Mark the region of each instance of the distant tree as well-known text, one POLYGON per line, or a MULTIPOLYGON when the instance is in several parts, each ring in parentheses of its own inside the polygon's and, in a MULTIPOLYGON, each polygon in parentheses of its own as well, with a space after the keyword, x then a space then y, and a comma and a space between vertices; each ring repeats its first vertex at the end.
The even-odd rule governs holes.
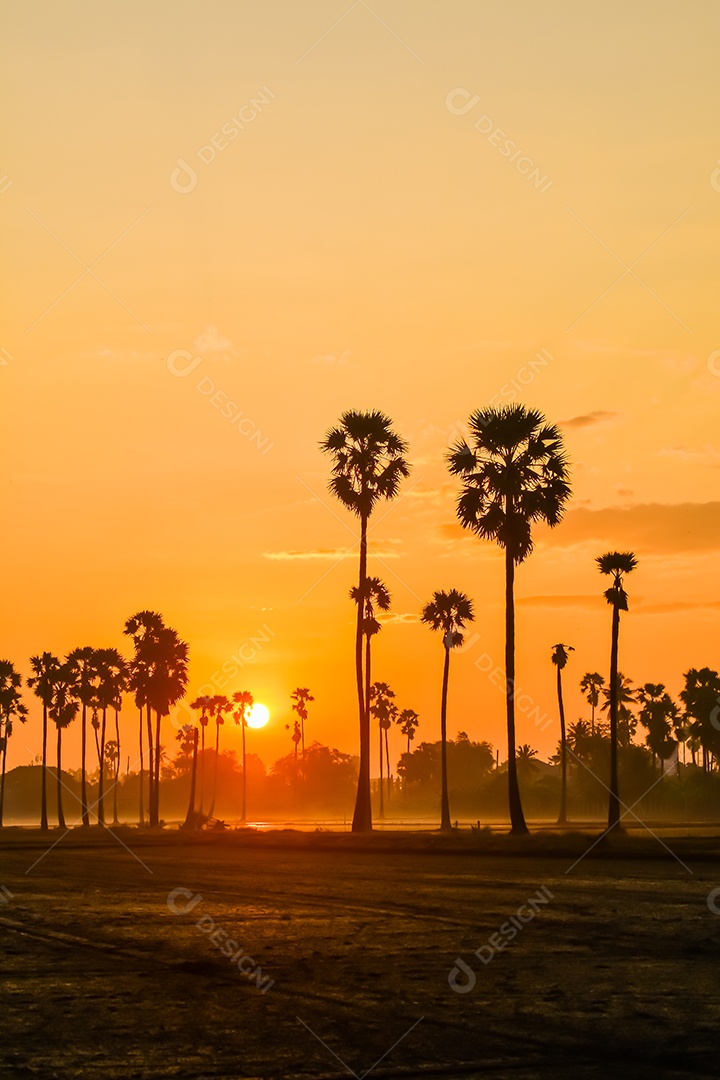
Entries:
POLYGON ((232 697, 238 708, 233 712, 234 721, 241 726, 242 732, 242 801, 241 824, 245 825, 247 820, 247 772, 246 737, 247 717, 254 703, 253 695, 247 691, 238 691, 232 697))
POLYGON ((448 457, 449 472, 462 478, 462 487, 457 506, 457 514, 461 524, 483 539, 495 541, 505 552, 506 600, 506 629, 505 670, 508 743, 508 789, 512 833, 527 833, 517 778, 515 739, 515 620, 514 585, 515 567, 525 561, 533 550, 532 525, 541 520, 553 528, 561 521, 571 491, 561 432, 538 411, 519 404, 476 410, 469 419, 470 441, 462 440, 451 447, 448 457))
POLYGON ((9 738, 12 734, 14 720, 25 724, 27 717, 27 708, 22 702, 21 688, 22 684, 22 676, 16 671, 12 662, 8 660, 0 660, 0 745, 2 752, 2 763, 0 775, 0 828, 3 824, 4 796, 7 751, 9 738))
POLYGON ((42 732, 41 815, 41 830, 48 831, 47 794, 47 747, 48 725, 48 710, 52 702, 53 688, 53 680, 59 669, 60 663, 59 659, 47 651, 31 657, 30 663, 33 674, 28 680, 28 686, 41 701, 43 709, 42 732))
MULTIPOLYGON (((624 747, 631 745, 637 729, 637 719, 632 710, 629 706, 635 703, 635 692, 632 687, 632 680, 626 677, 619 671, 616 682, 617 686, 616 694, 617 706, 617 737, 619 746, 624 747)), ((603 712, 610 712, 610 687, 606 686, 602 690, 604 702, 601 708, 603 712)))
POLYGON ((471 599, 463 593, 453 589, 448 592, 435 591, 432 600, 424 606, 420 619, 434 631, 441 631, 444 651, 444 661, 441 698, 441 831, 449 833, 452 829, 449 806, 447 763, 447 708, 450 654, 451 649, 458 647, 464 642, 463 631, 468 623, 474 620, 474 613, 471 599))
POLYGON ((100 710, 102 717, 99 742, 98 764, 99 768, 99 782, 97 808, 98 823, 102 826, 106 825, 104 804, 105 790, 105 751, 107 727, 107 709, 111 708, 115 709, 117 738, 119 739, 117 716, 122 704, 122 694, 126 688, 128 675, 126 662, 117 649, 113 648, 94 649, 92 662, 94 674, 93 696, 89 700, 95 710, 100 710))
POLYGON ((183 756, 191 756, 191 778, 188 808, 183 826, 184 829, 193 829, 197 826, 198 816, 195 810, 195 800, 197 780, 198 734, 198 729, 193 725, 184 725, 177 731, 176 738, 179 742, 183 756))
POLYGON ((360 521, 360 547, 355 654, 356 677, 360 728, 360 767, 357 796, 352 828, 356 832, 372 831, 372 818, 370 776, 370 717, 369 704, 366 700, 363 664, 363 632, 367 586, 367 526, 373 511, 380 500, 396 498, 402 480, 409 475, 410 468, 405 458, 407 444, 393 429, 390 418, 375 409, 369 412, 347 411, 341 415, 340 424, 328 432, 321 444, 322 450, 330 455, 333 463, 330 490, 360 521))
POLYGON ((220 727, 225 723, 224 714, 232 710, 232 704, 226 696, 222 695, 214 695, 211 700, 211 709, 216 725, 216 736, 213 785, 211 804, 207 815, 212 819, 214 812, 217 793, 218 767, 220 753, 219 752, 220 727))
POLYGON ((567 664, 569 651, 574 651, 573 647, 559 643, 554 646, 551 656, 551 660, 557 671, 557 690, 561 735, 561 800, 558 824, 564 826, 567 822, 567 753, 565 719, 562 686, 562 671, 567 664))
POLYGON ((58 826, 65 830, 66 824, 63 808, 62 793, 63 786, 62 775, 62 732, 76 717, 81 703, 77 695, 76 672, 70 662, 64 662, 54 675, 52 698, 49 710, 50 719, 55 723, 57 732, 57 788, 58 826))
POLYGON ((200 806, 199 811, 202 815, 204 804, 204 774, 205 730, 209 722, 209 717, 213 709, 213 698, 209 695, 201 695, 190 703, 190 708, 200 712, 199 720, 200 728, 200 764, 199 768, 200 774, 200 806))
POLYGON ((671 757, 678 743, 672 736, 675 722, 679 715, 679 710, 667 692, 664 684, 646 683, 637 690, 637 699, 641 706, 637 719, 647 729, 646 743, 652 754, 654 768, 656 757, 660 762, 660 770, 664 772, 664 762, 671 757))
POLYGON ((86 746, 87 738, 87 709, 92 703, 95 676, 94 657, 95 651, 90 645, 72 650, 67 656, 66 659, 75 689, 75 693, 82 710, 81 717, 81 799, 82 825, 87 828, 90 824, 87 793, 86 746))
POLYGON ((368 698, 371 713, 378 721, 379 743, 379 818, 384 819, 383 763, 384 751, 384 739, 393 719, 397 714, 397 708, 393 700, 395 696, 394 692, 386 682, 374 682, 370 688, 368 698))
POLYGON ((597 672, 593 673, 587 672, 580 681, 580 689, 585 695, 589 705, 591 706, 591 729, 590 734, 595 734, 595 711, 599 702, 599 693, 605 683, 603 676, 597 672))
POLYGON ((133 691, 139 712, 139 769, 140 773, 139 794, 139 823, 144 825, 144 770, 143 725, 146 724, 147 742, 148 803, 151 816, 154 797, 155 761, 154 763, 151 694, 151 682, 154 671, 153 649, 165 621, 160 613, 147 610, 143 610, 133 615, 126 621, 123 633, 132 638, 134 647, 134 656, 130 663, 129 689, 133 691))
POLYGON ((610 774, 608 816, 608 830, 619 826, 620 810, 617 755, 618 747, 618 659, 620 612, 628 610, 628 597, 623 585, 624 577, 637 567, 637 559, 632 552, 615 552, 606 553, 595 559, 600 573, 612 578, 612 585, 605 592, 605 598, 613 610, 611 642, 610 685, 608 696, 608 703, 610 718, 610 774))
POLYGON ((401 732, 407 739, 407 753, 410 753, 410 746, 415 737, 415 731, 419 724, 419 715, 413 709, 404 709, 395 718, 401 732))
POLYGON ((298 687, 291 693, 292 709, 297 713, 300 722, 300 726, 302 749, 303 773, 304 775, 305 761, 305 722, 308 718, 307 703, 314 701, 314 697, 310 692, 308 688, 302 688, 298 687))
POLYGON ((685 719, 690 736, 688 743, 694 760, 698 747, 702 748, 704 771, 710 770, 712 757, 720 757, 720 677, 716 671, 707 667, 699 669, 691 668, 684 675, 685 685, 679 696, 684 708, 685 719))

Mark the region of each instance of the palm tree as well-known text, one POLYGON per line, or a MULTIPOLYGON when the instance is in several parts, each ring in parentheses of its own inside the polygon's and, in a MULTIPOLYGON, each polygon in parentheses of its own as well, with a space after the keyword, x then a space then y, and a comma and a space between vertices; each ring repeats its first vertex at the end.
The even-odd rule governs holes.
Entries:
POLYGON ((465 594, 454 589, 448 592, 434 591, 433 600, 426 604, 421 615, 421 621, 429 625, 432 630, 440 630, 443 635, 444 661, 441 702, 441 831, 449 833, 452 829, 449 806, 447 767, 447 705, 450 657, 450 650, 461 645, 464 639, 463 632, 467 623, 474 620, 474 613, 471 599, 465 594))
POLYGON ((390 725, 393 716, 397 714, 397 709, 393 701, 395 694, 386 682, 376 682, 369 687, 368 699, 371 714, 378 720, 379 746, 379 818, 384 819, 383 759, 384 747, 384 735, 390 725))
POLYGON ((123 633, 132 638, 135 652, 130 665, 130 677, 129 688, 135 693, 135 701, 139 711, 139 762, 140 766, 139 807, 139 823, 144 825, 144 774, 143 725, 146 724, 148 751, 148 800, 150 809, 154 802, 154 779, 155 775, 150 690, 150 683, 153 671, 153 664, 151 655, 153 643, 164 626, 164 620, 160 613, 147 610, 143 610, 130 617, 126 622, 123 633), (145 709, 145 720, 142 716, 145 709))
POLYGON ((155 714, 155 750, 153 792, 154 797, 150 807, 150 826, 159 827, 159 804, 160 768, 162 754, 160 739, 162 718, 169 715, 171 708, 184 697, 188 679, 188 646, 172 628, 163 626, 158 632, 149 649, 152 665, 149 689, 149 699, 155 714))
POLYGON ((190 703, 190 708, 196 710, 200 711, 199 721, 200 725, 200 800, 199 813, 202 814, 204 805, 204 762, 205 740, 205 730, 209 721, 209 715, 213 710, 213 697, 209 695, 201 695, 190 703))
POLYGON ((90 646, 85 646, 71 651, 66 657, 76 688, 76 695, 82 707, 81 722, 81 793, 82 825, 87 828, 90 823, 89 817, 87 791, 86 756, 87 726, 87 708, 91 705, 94 692, 93 681, 95 677, 94 660, 95 650, 90 646))
POLYGON ((60 666, 60 660, 47 651, 31 657, 30 663, 33 674, 27 681, 29 687, 41 701, 43 706, 42 737, 41 811, 41 830, 48 831, 47 796, 47 755, 48 709, 52 701, 53 679, 60 666))
MULTIPOLYGON (((616 692, 618 725, 618 747, 626 747, 630 745, 636 729, 637 721, 632 711, 628 706, 635 702, 635 692, 632 688, 632 680, 626 677, 618 671, 616 692)), ((609 712, 611 695, 609 685, 602 689, 604 703, 601 707, 602 712, 609 712)))
POLYGON ((13 717, 25 724, 27 717, 27 707, 22 703, 21 696, 22 676, 16 671, 12 662, 8 660, 0 660, 0 744, 2 751, 2 764, 0 776, 0 828, 3 824, 4 793, 8 742, 13 730, 13 717))
POLYGON ((240 724, 242 729, 242 752, 243 774, 241 824, 245 825, 247 820, 247 779, 246 756, 246 738, 247 716, 254 703, 253 695, 247 691, 238 691, 233 696, 233 700, 238 707, 233 714, 236 724, 240 724))
MULTIPOLYGON (((363 632, 365 643, 365 700, 370 710, 371 702, 371 643, 374 636, 379 633, 382 627, 375 615, 375 609, 385 612, 389 610, 391 602, 390 592, 378 576, 366 577, 366 583, 363 625, 363 632)), ((382 733, 381 731, 380 766, 380 817, 384 816, 384 809, 382 787, 382 733)), ((357 586, 353 586, 350 591, 350 597, 356 604, 360 604, 360 592, 357 586)))
POLYGON ((708 771, 712 754, 720 755, 720 733, 718 727, 718 708, 720 701, 720 677, 717 671, 706 667, 699 669, 691 668, 684 675, 685 685, 679 696, 684 708, 684 720, 689 735, 688 744, 691 751, 693 765, 698 749, 702 748, 702 766, 704 771, 708 771))
POLYGON ((53 679, 52 699, 49 708, 49 715, 55 724, 57 731, 57 805, 58 825, 62 830, 66 828, 62 799, 62 730, 68 726, 75 718, 80 707, 80 700, 77 695, 76 672, 73 666, 67 661, 60 666, 53 679))
POLYGON ((404 456, 408 449, 405 441, 394 432, 390 418, 375 409, 369 412, 347 411, 341 415, 340 424, 328 432, 321 445, 323 451, 330 454, 333 462, 330 490, 360 521, 360 544, 355 653, 355 660, 360 729, 360 763, 357 793, 352 829, 361 832, 372 831, 372 815, 370 789, 370 711, 366 697, 363 667, 363 632, 367 583, 367 530, 370 517, 380 499, 393 499, 397 495, 402 479, 409 475, 410 468, 404 456))
POLYGON ((419 716, 413 709, 405 709, 400 712, 396 718, 396 722, 400 728, 401 733, 407 738, 407 753, 410 754, 410 745, 415 736, 415 730, 419 724, 419 716))
POLYGON ((664 684, 646 683, 637 690, 637 700, 642 706, 638 715, 639 722, 647 729, 646 743, 652 754, 654 768, 656 757, 660 762, 660 771, 664 773, 664 762, 670 757, 677 746, 677 740, 672 737, 673 731, 677 729, 680 711, 667 692, 664 684))
POLYGON ((105 810, 104 806, 105 786, 107 708, 114 708, 116 715, 116 730, 117 728, 117 715, 122 703, 122 694, 127 685, 127 663, 117 649, 113 648, 96 649, 92 658, 96 681, 92 701, 93 706, 101 711, 102 719, 99 740, 98 758, 99 764, 99 780, 97 809, 98 823, 105 827, 105 810))
POLYGON ((185 821, 182 828, 189 829, 195 828, 197 824, 197 816, 195 812, 195 799, 197 775, 198 741, 198 729, 193 725, 185 725, 176 733, 176 739, 180 742, 182 750, 186 752, 192 751, 191 778, 188 808, 185 821))
POLYGON ((595 734, 595 710, 599 702, 599 693, 605 682, 604 678, 599 672, 591 673, 589 672, 585 674, 580 682, 580 689, 585 695, 589 705, 591 706, 591 734, 595 734))
POLYGON ((559 643, 554 646, 551 657, 552 663, 557 667, 557 690, 561 735, 561 801, 558 824, 563 825, 567 823, 567 753, 565 719, 562 686, 562 671, 567 664, 569 651, 574 651, 573 647, 559 643))
POLYGON ((623 578, 637 567, 637 560, 633 552, 608 552, 595 559, 600 573, 612 577, 612 584, 604 594, 607 601, 613 608, 609 690, 608 702, 610 715, 610 788, 608 812, 608 830, 619 826, 620 814, 618 775, 618 661, 618 652, 620 617, 620 611, 628 611, 628 598, 623 585, 623 578))
POLYGON ((548 423, 539 411, 517 404, 474 411, 469 420, 470 442, 463 440, 452 446, 447 459, 450 472, 462 478, 462 488, 456 508, 460 523, 483 539, 495 541, 505 551, 506 603, 506 642, 505 647, 509 809, 513 833, 527 833, 517 778, 515 743, 515 636, 514 583, 515 567, 526 560, 533 548, 532 525, 541 520, 553 528, 560 522, 571 491, 561 433, 557 427, 548 423))
POLYGON ((231 703, 227 697, 223 695, 214 695, 211 699, 211 709, 216 725, 216 738, 214 767, 213 786, 211 802, 208 812, 208 817, 212 818, 216 802, 219 753, 220 726, 224 724, 224 713, 229 712, 232 707, 231 703))
POLYGON ((303 779, 305 775, 305 737, 304 724, 308 717, 307 703, 315 700, 308 688, 297 688, 291 693, 292 708, 298 715, 300 723, 302 750, 303 779))

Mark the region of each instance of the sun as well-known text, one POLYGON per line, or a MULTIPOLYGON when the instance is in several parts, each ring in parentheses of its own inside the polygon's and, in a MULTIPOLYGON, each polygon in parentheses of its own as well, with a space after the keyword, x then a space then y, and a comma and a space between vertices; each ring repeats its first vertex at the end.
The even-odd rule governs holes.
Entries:
POLYGON ((247 725, 252 728, 262 728, 267 724, 270 715, 267 707, 261 703, 257 702, 252 705, 247 716, 247 725))

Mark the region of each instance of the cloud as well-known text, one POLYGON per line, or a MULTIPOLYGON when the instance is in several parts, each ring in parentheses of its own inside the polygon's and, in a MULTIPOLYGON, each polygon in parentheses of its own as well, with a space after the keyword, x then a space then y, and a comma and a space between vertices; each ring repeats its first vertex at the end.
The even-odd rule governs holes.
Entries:
POLYGON ((378 613, 377 618, 379 622, 385 625, 398 624, 411 624, 420 622, 420 616, 416 613, 394 613, 390 614, 382 613, 378 613))
POLYGON ((237 358, 238 352, 233 342, 220 334, 214 324, 208 324, 193 341, 194 348, 203 356, 218 359, 231 360, 237 358))
POLYGON ((677 444, 674 446, 665 448, 659 451, 659 456, 675 458, 688 463, 714 468, 720 467, 720 450, 711 444, 696 448, 691 448, 683 444, 677 444))
POLYGON ((620 414, 609 411, 597 410, 565 420, 559 421, 559 426, 567 428, 586 428, 608 420, 616 418, 620 414))
MULTIPOLYGON (((351 548, 343 549, 320 549, 307 551, 289 550, 284 550, 272 552, 264 552, 263 557, 272 560, 280 561, 301 560, 330 560, 337 561, 348 558, 357 559, 356 545, 351 548)), ((373 556, 386 559, 398 559, 400 555, 396 552, 379 551, 381 552, 372 551, 373 556)))
POLYGON ((551 532, 547 528, 538 529, 538 537, 550 545, 565 547, 593 542, 604 547, 621 550, 632 549, 641 559, 643 552, 653 555, 720 550, 720 502, 662 504, 658 503, 637 504, 627 507, 610 507, 597 510, 578 508, 569 511, 561 524, 551 532))

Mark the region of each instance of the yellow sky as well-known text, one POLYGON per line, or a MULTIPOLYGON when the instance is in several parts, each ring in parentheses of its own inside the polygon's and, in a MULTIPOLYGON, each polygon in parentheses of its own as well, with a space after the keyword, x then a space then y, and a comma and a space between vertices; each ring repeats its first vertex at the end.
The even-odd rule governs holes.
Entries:
MULTIPOLYGON (((355 553, 334 557, 354 541, 354 522, 326 495, 327 467, 317 443, 344 408, 382 408, 410 442, 413 476, 371 535, 372 571, 387 580, 398 616, 377 639, 375 669, 422 718, 420 738, 437 738, 441 643, 411 619, 436 588, 461 588, 476 599, 478 640, 453 659, 450 728, 502 744, 502 696, 482 669, 502 660, 502 556, 491 546, 458 534, 443 452, 473 408, 515 396, 564 423, 576 494, 567 518, 518 573, 518 681, 542 711, 554 716, 550 646, 560 640, 576 645, 567 674, 569 719, 582 715, 577 683, 584 670, 606 670, 610 621, 592 559, 608 547, 634 547, 641 564, 629 583, 633 609, 623 624, 621 668, 637 682, 664 680, 675 694, 688 665, 716 665, 718 619, 720 332, 716 326, 720 147, 715 55, 720 13, 715 3, 512 4, 414 1, 204 2, 4 4, 2 74, 5 111, 0 208, 4 244, 0 344, 4 591, 1 652, 24 669, 31 652, 123 642, 121 624, 137 608, 157 608, 191 644, 194 691, 244 646, 248 663, 225 690, 248 688, 273 711, 273 723, 252 739, 267 762, 288 751, 289 692, 300 683, 315 692, 310 735, 349 751, 356 749, 352 654, 355 553)), ((557 732, 519 721, 519 739, 551 753, 557 732)), ((36 722, 24 742, 37 749, 36 722)), ((17 741, 14 764, 28 759, 17 741)))

